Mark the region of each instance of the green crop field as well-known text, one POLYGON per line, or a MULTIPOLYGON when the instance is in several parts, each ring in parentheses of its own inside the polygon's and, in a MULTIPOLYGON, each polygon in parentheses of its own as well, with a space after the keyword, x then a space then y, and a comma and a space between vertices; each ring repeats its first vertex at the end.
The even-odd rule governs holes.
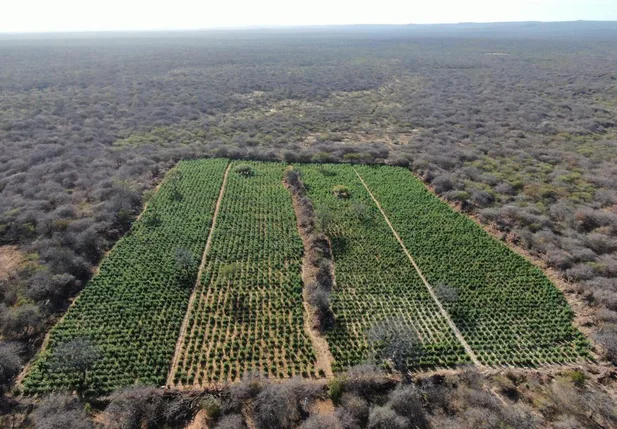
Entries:
POLYGON ((427 366, 447 366, 468 362, 469 358, 440 313, 418 274, 407 258, 351 166, 343 165, 304 165, 296 168, 301 172, 309 196, 319 212, 326 212, 331 219, 325 230, 332 243, 335 265, 336 284, 332 296, 333 311, 336 316, 336 325, 326 334, 334 360, 334 369, 340 370, 373 358, 373 348, 366 335, 375 326, 384 323, 391 329, 406 328, 416 332, 422 345, 415 354, 408 357, 410 367, 427 366), (333 195, 332 188, 337 185, 343 185, 349 188, 351 196, 347 199, 339 199, 333 195))
POLYGON ((86 384, 93 392, 107 392, 135 382, 157 385, 164 383, 199 265, 195 263, 186 270, 176 264, 175 252, 179 249, 186 249, 199 259, 204 248, 227 160, 210 160, 182 162, 167 176, 176 178, 166 181, 149 203, 146 211, 126 236, 122 238, 101 264, 99 273, 89 282, 75 303, 50 333, 49 346, 36 360, 25 381, 26 391, 36 393, 52 390, 60 390, 76 384, 73 370, 64 372, 53 365, 63 356, 54 356, 57 346, 76 338, 86 338, 100 350, 101 358, 87 374, 86 384))
POLYGON ((572 325, 573 314, 563 295, 539 269, 492 237, 470 219, 456 212, 428 191, 424 185, 403 168, 360 166, 356 168, 380 203, 431 285, 445 285, 455 290, 457 298, 443 302, 460 330, 482 362, 486 364, 538 365, 573 361, 586 354, 588 347, 585 338, 572 325))
MULTIPOLYGON (((212 159, 182 162, 171 171, 141 217, 103 260, 100 269, 49 335, 49 343, 34 362, 23 384, 28 394, 65 389, 81 383, 92 393, 103 393, 138 382, 155 385, 168 383, 184 387, 203 386, 236 380, 252 369, 274 378, 323 376, 306 318, 303 300, 302 267, 303 246, 296 223, 291 194, 283 185, 285 164, 212 159), (85 372, 59 365, 61 348, 74 339, 86 340, 98 351, 96 363, 85 372)), ((409 171, 392 166, 297 165, 321 226, 332 246, 336 283, 329 297, 336 322, 325 334, 335 372, 379 357, 388 346, 374 332, 402 334, 414 350, 405 356, 405 366, 414 369, 470 364, 532 366, 575 361, 588 356, 588 343, 572 324, 573 315, 560 291, 536 267, 430 193, 409 171), (346 190, 344 198, 332 191, 338 185, 346 190)))
POLYGON ((188 315, 189 321, 174 382, 182 385, 205 384, 238 379, 247 371, 256 370, 268 376, 278 378, 315 375, 315 354, 304 327, 301 269, 303 247, 296 225, 291 196, 282 183, 284 163, 232 163, 213 237, 212 246, 207 255, 204 273, 196 291, 197 297, 188 315), (253 174, 248 176, 239 175, 234 169, 240 164, 252 166, 253 174))

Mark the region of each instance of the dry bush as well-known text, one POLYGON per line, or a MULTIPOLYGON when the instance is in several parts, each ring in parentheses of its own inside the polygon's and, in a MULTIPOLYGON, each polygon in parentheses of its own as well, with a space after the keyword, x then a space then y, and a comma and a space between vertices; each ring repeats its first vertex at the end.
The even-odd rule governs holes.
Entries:
POLYGON ((294 377, 284 383, 285 387, 289 389, 292 393, 297 402, 304 402, 311 403, 316 400, 320 399, 324 399, 328 396, 322 383, 317 383, 298 377, 294 377))
POLYGON ((222 394, 222 408, 225 413, 237 412, 236 413, 241 412, 243 406, 248 400, 257 396, 267 381, 266 379, 262 378, 260 374, 255 372, 250 372, 245 374, 240 382, 229 386, 222 394))
POLYGON ((397 414, 395 411, 388 407, 380 406, 372 408, 369 418, 367 427, 370 429, 407 429, 412 428, 408 419, 397 414))
POLYGON ((583 425, 577 420, 573 417, 568 417, 554 423, 554 428, 557 429, 588 429, 583 425))
POLYGON ((479 388, 483 379, 482 375, 475 366, 471 365, 465 365, 461 370, 458 375, 458 379, 466 386, 472 388, 479 388))
POLYGON ((560 412, 574 416, 581 422, 591 426, 604 427, 617 427, 617 408, 614 402, 609 395, 596 388, 587 387, 583 388, 578 388, 570 379, 564 378, 556 378, 550 386, 549 397, 554 403, 556 407, 560 412))
POLYGON ((341 428, 344 429, 361 429, 365 427, 365 425, 361 425, 348 411, 341 408, 336 409, 334 414, 338 421, 341 428))
POLYGON ((269 384, 257 395, 252 408, 254 421, 259 429, 284 429, 291 428, 294 422, 298 420, 300 416, 295 396, 292 390, 284 384, 269 384))
POLYGON ((180 395, 177 397, 172 399, 165 403, 163 414, 164 421, 173 427, 183 427, 195 416, 197 405, 197 401, 193 398, 186 396, 180 395))
POLYGON ((20 355, 22 347, 17 343, 0 343, 0 397, 4 392, 5 388, 19 372, 21 368, 22 360, 20 355))
POLYGON ((502 422, 501 417, 498 413, 488 409, 482 408, 470 407, 458 418, 462 418, 465 428, 470 429, 501 429, 502 422))
POLYGON ((418 388, 413 385, 399 385, 395 390, 390 393, 387 405, 391 407, 397 414, 406 418, 409 420, 413 427, 422 428, 430 427, 422 405, 421 393, 418 388))
POLYGON ((50 395, 42 400, 36 407, 32 414, 35 429, 90 429, 94 427, 84 410, 84 406, 76 397, 66 394, 59 394, 55 393, 50 395))
POLYGON ((368 420, 370 410, 369 409, 369 405, 367 400, 361 397, 348 393, 342 395, 340 402, 340 409, 353 419, 356 424, 361 427, 365 426, 368 420))
POLYGON ((384 370, 374 365, 367 364, 363 364, 351 368, 345 373, 342 379, 343 390, 368 399, 376 395, 380 395, 386 393, 393 388, 395 382, 386 378, 384 370))
POLYGON ((128 388, 116 394, 109 405, 105 410, 102 418, 106 422, 105 427, 111 429, 140 429, 145 426, 148 427, 161 422, 164 418, 164 412, 165 406, 161 392, 153 387, 136 387, 128 388))
POLYGON ((446 413, 450 413, 453 412, 453 392, 442 382, 440 382, 430 379, 423 383, 421 387, 427 402, 430 409, 435 410, 440 410, 446 413))

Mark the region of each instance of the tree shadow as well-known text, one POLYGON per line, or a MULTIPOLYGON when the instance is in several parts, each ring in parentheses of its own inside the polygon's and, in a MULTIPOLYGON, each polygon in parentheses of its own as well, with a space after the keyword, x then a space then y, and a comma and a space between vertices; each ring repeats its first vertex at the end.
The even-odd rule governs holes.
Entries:
POLYGON ((347 252, 349 244, 348 243, 348 239, 345 237, 340 236, 330 237, 331 244, 334 255, 339 256, 344 254, 347 252))

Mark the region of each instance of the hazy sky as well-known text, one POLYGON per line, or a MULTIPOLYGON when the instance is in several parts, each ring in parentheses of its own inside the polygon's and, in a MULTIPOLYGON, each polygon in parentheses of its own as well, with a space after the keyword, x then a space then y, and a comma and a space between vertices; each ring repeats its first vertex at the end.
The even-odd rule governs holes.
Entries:
POLYGON ((351 24, 383 24, 517 21, 533 20, 550 21, 577 20, 617 20, 617 0, 409 0, 313 0, 309 1, 287 0, 8 0, 0 0, 0 32, 82 31, 103 30, 188 29, 223 27, 296 25, 351 24))

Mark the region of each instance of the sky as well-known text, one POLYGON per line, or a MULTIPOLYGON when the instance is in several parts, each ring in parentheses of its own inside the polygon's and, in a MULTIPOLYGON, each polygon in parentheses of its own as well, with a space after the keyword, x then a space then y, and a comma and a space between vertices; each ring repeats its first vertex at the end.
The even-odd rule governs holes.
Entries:
POLYGON ((257 26, 280 26, 358 24, 409 24, 476 22, 601 20, 617 20, 617 0, 312 0, 308 1, 284 0, 0 0, 0 32, 33 32, 186 29, 200 29, 257 26))

